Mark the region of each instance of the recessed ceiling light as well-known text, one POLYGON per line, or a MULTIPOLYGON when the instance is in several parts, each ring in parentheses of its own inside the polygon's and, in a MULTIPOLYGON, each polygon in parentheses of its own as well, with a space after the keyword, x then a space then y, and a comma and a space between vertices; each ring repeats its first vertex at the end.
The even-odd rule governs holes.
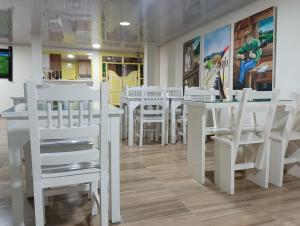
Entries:
POLYGON ((94 43, 93 46, 93 48, 98 49, 100 48, 100 44, 96 43, 94 43))
POLYGON ((92 59, 92 57, 90 56, 88 56, 88 59, 92 59))
POLYGON ((75 56, 71 54, 68 54, 67 57, 71 59, 75 58, 75 56))
POLYGON ((129 26, 130 24, 131 23, 127 21, 124 21, 120 22, 120 25, 123 26, 129 26))

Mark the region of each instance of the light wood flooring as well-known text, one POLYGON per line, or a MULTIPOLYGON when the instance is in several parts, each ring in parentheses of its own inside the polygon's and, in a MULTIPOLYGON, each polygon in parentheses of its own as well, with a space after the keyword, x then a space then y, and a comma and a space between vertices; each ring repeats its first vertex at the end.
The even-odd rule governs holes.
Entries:
MULTIPOLYGON (((243 175, 236 175, 236 194, 231 196, 220 192, 211 182, 213 175, 212 171, 213 167, 213 148, 212 143, 208 144, 207 158, 208 178, 204 186, 197 183, 189 176, 186 170, 186 146, 181 144, 164 146, 156 145, 146 145, 142 148, 135 147, 129 148, 124 142, 121 153, 121 213, 123 222, 116 225, 137 226, 227 226, 261 225, 280 226, 293 226, 300 225, 300 179, 295 178, 285 175, 284 188, 277 188, 272 186, 266 190, 256 186, 246 181, 243 175)), ((87 197, 79 194, 50 198, 49 205, 46 210, 47 225, 73 226, 99 225, 99 218, 91 219, 89 215, 89 205, 87 197)), ((0 226, 12 226, 8 159, 5 125, 4 120, 0 118, 0 226)), ((32 199, 25 202, 25 210, 26 226, 34 226, 32 199)))

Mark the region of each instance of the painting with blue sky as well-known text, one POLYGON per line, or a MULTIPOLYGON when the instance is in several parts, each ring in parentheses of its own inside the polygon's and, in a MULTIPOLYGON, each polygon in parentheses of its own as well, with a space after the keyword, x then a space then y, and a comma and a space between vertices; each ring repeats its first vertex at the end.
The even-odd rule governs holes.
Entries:
POLYGON ((225 90, 228 86, 229 66, 230 38, 231 33, 230 28, 230 24, 221 28, 215 30, 209 33, 205 34, 204 39, 204 44, 203 67, 203 75, 201 78, 201 86, 205 88, 212 88, 225 90))
POLYGON ((274 42, 276 18, 275 13, 275 8, 271 7, 239 21, 234 24, 234 31, 233 74, 232 79, 233 89, 251 88, 260 91, 269 91, 273 89, 274 83, 274 51, 275 47, 274 42))

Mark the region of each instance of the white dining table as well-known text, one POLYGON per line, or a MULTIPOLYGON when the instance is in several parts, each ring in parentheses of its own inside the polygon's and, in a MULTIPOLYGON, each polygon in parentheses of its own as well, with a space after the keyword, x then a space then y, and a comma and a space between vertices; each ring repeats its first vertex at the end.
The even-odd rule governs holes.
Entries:
MULTIPOLYGON (((133 146, 134 134, 134 111, 141 103, 141 97, 130 97, 123 95, 122 94, 120 101, 120 107, 125 111, 128 113, 123 115, 122 122, 122 138, 128 138, 128 146, 133 146)), ((168 143, 169 129, 169 116, 171 120, 170 132, 171 130, 171 142, 172 144, 176 143, 176 110, 179 106, 183 105, 182 104, 183 97, 167 97, 167 108, 169 111, 166 120, 167 120, 166 127, 166 143, 168 143)))
MULTIPOLYGON (((22 181, 22 168, 21 149, 29 140, 29 128, 28 113, 26 104, 21 103, 1 113, 1 117, 6 118, 7 122, 7 130, 8 146, 9 160, 11 183, 11 193, 12 205, 13 225, 16 226, 24 226, 24 197, 22 181)), ((121 218, 120 213, 120 135, 120 118, 123 113, 122 109, 110 105, 109 113, 110 145, 110 202, 111 212, 110 217, 112 223, 119 223, 121 218)))
MULTIPOLYGON (((182 102, 187 106, 188 110, 188 125, 187 154, 187 169, 189 174, 199 183, 204 184, 205 182, 205 161, 206 139, 206 134, 205 132, 207 124, 207 114, 208 110, 217 109, 222 109, 226 108, 239 107, 239 102, 235 101, 228 101, 224 100, 223 102, 215 101, 204 101, 186 100, 182 102)), ((279 100, 278 103, 277 111, 279 108, 283 108, 287 105, 291 104, 293 102, 290 100, 279 100)), ((267 103, 267 101, 254 101, 250 103, 254 106, 261 106, 267 103)), ((278 123, 280 120, 274 120, 274 124, 278 123)), ((272 126, 276 128, 276 125, 272 126)))

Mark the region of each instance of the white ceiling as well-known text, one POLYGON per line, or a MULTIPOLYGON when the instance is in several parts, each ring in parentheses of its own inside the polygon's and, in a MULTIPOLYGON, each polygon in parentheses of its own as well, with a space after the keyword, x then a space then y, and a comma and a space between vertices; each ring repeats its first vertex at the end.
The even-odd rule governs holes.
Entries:
POLYGON ((170 41, 218 17, 228 13, 253 1, 254 0, 0 0, 0 19, 7 16, 7 11, 2 11, 12 8, 12 28, 10 28, 0 23, 0 44, 12 43, 13 44, 30 44, 30 32, 41 32, 43 40, 43 45, 47 46, 83 49, 91 49, 92 43, 101 43, 101 50, 138 51, 142 51, 143 43, 148 42, 155 42, 161 45, 170 41), (132 24, 128 27, 123 27, 119 25, 120 21, 128 21, 132 24))

